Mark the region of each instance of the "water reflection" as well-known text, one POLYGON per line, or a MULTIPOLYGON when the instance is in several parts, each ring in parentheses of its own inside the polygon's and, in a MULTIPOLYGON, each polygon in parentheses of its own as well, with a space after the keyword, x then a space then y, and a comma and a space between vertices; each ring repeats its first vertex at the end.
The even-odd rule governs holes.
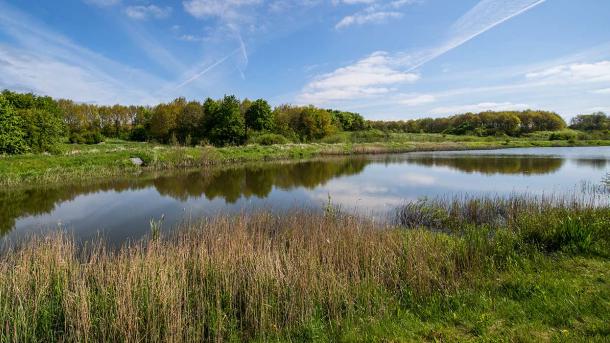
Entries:
POLYGON ((606 159, 596 158, 592 158, 588 159, 578 158, 579 159, 575 159, 576 164, 583 167, 591 167, 597 169, 603 169, 607 167, 609 161, 606 159))
POLYGON ((152 187, 161 195, 182 201, 203 196, 209 200, 219 198, 231 205, 243 196, 247 198, 254 196, 261 198, 267 197, 274 187, 285 190, 301 187, 312 189, 336 177, 351 175, 360 173, 370 161, 365 158, 352 159, 307 161, 298 163, 262 163, 215 170, 182 172, 158 176, 148 175, 139 178, 82 185, 63 185, 59 187, 16 190, 0 192, 0 233, 5 233, 15 226, 15 220, 20 217, 41 215, 52 212, 57 204, 72 200, 78 196, 108 191, 120 192, 137 190, 152 187))
MULTIPOLYGON (((430 196, 466 190, 470 192, 489 191, 507 192, 517 189, 530 189, 534 187, 544 190, 554 184, 574 184, 583 179, 601 178, 610 158, 610 148, 573 148, 568 150, 538 149, 490 152, 422 153, 394 155, 363 156, 354 158, 335 158, 300 162, 260 163, 209 170, 143 175, 138 177, 86 184, 75 184, 43 188, 0 191, 0 234, 6 234, 16 227, 20 230, 55 226, 58 221, 70 221, 77 229, 90 230, 89 226, 112 228, 116 230, 132 230, 131 226, 140 226, 137 232, 143 232, 151 216, 163 213, 179 217, 186 208, 194 204, 200 208, 242 207, 250 199, 264 199, 270 203, 255 202, 257 206, 269 205, 280 208, 288 206, 286 201, 294 201, 296 206, 331 195, 343 204, 351 205, 357 202, 369 208, 383 203, 388 204, 390 196, 395 201, 422 196, 430 196), (553 174, 553 177, 534 177, 553 174)), ((130 235, 122 232, 122 239, 130 235)))
POLYGON ((448 167, 454 170, 467 173, 479 173, 487 175, 502 174, 549 174, 554 172, 561 168, 565 161, 563 158, 555 157, 533 157, 529 156, 525 157, 497 156, 459 156, 417 155, 406 159, 410 163, 431 167, 448 167))
POLYGON ((321 185, 334 178, 361 173, 370 161, 364 158, 353 159, 331 160, 324 161, 320 160, 297 163, 278 163, 258 164, 212 171, 207 174, 198 172, 160 177, 152 181, 152 184, 161 195, 166 195, 176 199, 184 201, 191 197, 199 197, 203 195, 208 200, 219 198, 230 204, 234 203, 243 196, 247 198, 254 196, 261 198, 267 197, 274 187, 285 190, 289 190, 298 187, 303 187, 311 189, 321 185))

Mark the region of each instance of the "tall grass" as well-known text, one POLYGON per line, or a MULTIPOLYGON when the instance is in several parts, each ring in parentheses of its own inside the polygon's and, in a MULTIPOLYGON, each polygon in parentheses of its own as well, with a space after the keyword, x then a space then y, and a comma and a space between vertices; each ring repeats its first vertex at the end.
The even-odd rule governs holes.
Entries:
POLYGON ((449 199, 426 199, 406 204, 396 212, 395 223, 404 227, 418 227, 440 232, 459 233, 469 228, 486 228, 494 232, 501 230, 516 233, 525 243, 532 244, 545 251, 576 250, 581 253, 600 254, 610 257, 610 210, 608 206, 608 191, 589 187, 570 196, 564 195, 514 195, 506 197, 484 197, 468 196, 449 199))
POLYGON ((186 225, 175 234, 166 235, 156 226, 150 237, 115 250, 108 250, 102 242, 78 247, 69 236, 59 233, 43 237, 34 237, 4 252, 0 260, 0 341, 204 341, 289 339, 293 340, 336 339, 346 324, 368 316, 382 318, 405 312, 401 308, 416 311, 426 299, 446 295, 474 286, 473 281, 507 268, 517 258, 548 252, 549 237, 570 237, 556 241, 560 248, 584 241, 582 237, 570 236, 582 230, 589 232, 590 245, 572 252, 603 252, 602 246, 608 247, 609 208, 600 209, 550 205, 514 199, 505 202, 465 201, 404 210, 402 218, 411 218, 405 214, 423 211, 444 212, 442 218, 458 231, 449 234, 427 229, 441 227, 426 219, 403 221, 411 230, 399 229, 335 211, 295 211, 278 216, 267 212, 217 217, 186 225), (498 212, 507 220, 495 221, 498 212), (324 328, 325 336, 318 336, 320 327, 324 328), (563 233, 555 234, 558 227, 564 228, 563 233))

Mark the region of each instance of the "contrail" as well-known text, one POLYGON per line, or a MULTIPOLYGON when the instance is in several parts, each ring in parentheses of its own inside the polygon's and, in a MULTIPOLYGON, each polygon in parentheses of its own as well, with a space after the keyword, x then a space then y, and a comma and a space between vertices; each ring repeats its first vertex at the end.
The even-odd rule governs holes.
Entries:
POLYGON ((242 47, 240 45, 240 47, 236 49, 230 53, 226 56, 215 62, 198 73, 197 73, 183 82, 174 88, 177 89, 181 88, 190 83, 198 79, 205 74, 219 65, 223 63, 232 56, 237 53, 242 51, 242 47))
POLYGON ((244 71, 247 66, 249 62, 248 55, 246 49, 245 43, 243 41, 241 34, 237 33, 237 37, 240 45, 238 49, 241 53, 240 54, 235 62, 235 65, 239 72, 243 80, 244 79, 245 79, 244 71))
POLYGON ((432 49, 411 66, 407 71, 412 71, 471 40, 476 37, 497 26, 545 2, 547 0, 483 0, 464 15, 453 25, 454 33, 452 37, 436 48, 432 49))

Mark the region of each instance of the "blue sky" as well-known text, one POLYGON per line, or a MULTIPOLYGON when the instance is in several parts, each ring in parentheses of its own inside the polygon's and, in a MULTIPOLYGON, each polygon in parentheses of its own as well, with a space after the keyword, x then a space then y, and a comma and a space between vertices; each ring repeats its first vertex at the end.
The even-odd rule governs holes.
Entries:
POLYGON ((369 119, 405 119, 473 111, 530 108, 555 110, 568 119, 575 114, 610 110, 610 0, 388 0, 147 0, 0 0, 0 87, 101 104, 154 104, 181 96, 194 99, 234 94, 241 98, 266 98, 274 105, 285 103, 308 104, 360 112, 369 119))

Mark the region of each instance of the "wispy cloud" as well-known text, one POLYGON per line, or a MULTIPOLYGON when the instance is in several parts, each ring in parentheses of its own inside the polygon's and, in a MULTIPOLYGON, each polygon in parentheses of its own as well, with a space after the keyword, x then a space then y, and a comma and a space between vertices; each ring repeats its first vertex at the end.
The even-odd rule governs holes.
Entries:
POLYGON ((182 41, 191 42, 200 42, 205 41, 205 37, 201 36, 198 36, 190 34, 183 34, 179 36, 178 35, 178 39, 182 41))
POLYGON ((336 24, 335 28, 340 29, 348 27, 354 25, 360 25, 368 23, 381 23, 391 19, 401 18, 403 14, 399 12, 389 12, 380 11, 376 12, 370 12, 358 13, 344 17, 343 19, 336 24))
POLYGON ((97 6, 102 7, 107 7, 119 4, 120 2, 121 4, 121 0, 84 0, 84 2, 88 4, 97 6))
MULTIPOLYGON (((307 100, 317 104, 327 103, 331 101, 355 99, 359 97, 391 93, 393 89, 388 87, 406 81, 415 81, 419 78, 413 73, 416 69, 471 40, 498 25, 543 3, 546 0, 482 0, 453 24, 448 31, 447 36, 441 43, 431 48, 410 52, 403 52, 392 54, 385 53, 376 57, 384 62, 373 68, 368 65, 369 59, 376 56, 372 55, 349 66, 339 68, 332 72, 317 76, 305 86, 298 97, 299 101, 307 100), (336 80, 350 80, 347 82, 337 82, 336 80), (364 72, 359 71, 364 67, 364 72), (378 82, 373 84, 371 80, 378 82)), ((413 1, 393 1, 396 7, 413 1)))
POLYGON ((440 115, 445 115, 463 113, 472 112, 474 113, 486 111, 494 111, 517 110, 522 110, 530 108, 531 106, 527 104, 514 103, 510 102, 485 102, 481 103, 463 105, 443 106, 434 108, 430 112, 431 114, 440 115))
POLYGON ((603 88, 605 89, 601 89, 593 90, 592 93, 597 94, 606 95, 610 95, 610 88, 603 88))
POLYGON ((371 4, 376 2, 376 0, 335 0, 334 2, 335 4, 340 3, 351 5, 358 4, 371 4))
POLYGON ((572 83, 576 82, 580 83, 585 82, 610 82, 610 61, 601 61, 594 63, 578 63, 559 65, 528 73, 526 75, 527 79, 537 80, 541 80, 553 83, 572 83))
POLYGON ((403 13, 396 10, 406 5, 417 3, 419 0, 400 0, 385 2, 362 0, 353 0, 351 1, 342 1, 346 4, 365 4, 369 5, 362 10, 350 15, 344 17, 335 25, 335 29, 344 29, 351 26, 358 25, 362 25, 372 23, 383 23, 393 19, 398 19, 402 17, 403 13))
POLYGON ((401 96, 398 102, 403 105, 411 107, 418 106, 435 102, 437 99, 435 95, 429 94, 410 94, 401 96))
POLYGON ((306 102, 318 104, 327 103, 331 101, 349 99, 389 93, 393 85, 407 82, 416 82, 420 77, 414 73, 400 71, 396 61, 388 56, 386 52, 375 52, 369 56, 360 60, 349 66, 338 69, 330 73, 324 74, 317 77, 308 84, 299 98, 299 102, 306 102))
MULTIPOLYGON (((216 18, 220 21, 219 32, 223 32, 223 42, 228 39, 236 41, 239 47, 236 50, 229 53, 224 57, 219 59, 210 66, 206 66, 202 69, 189 76, 179 87, 199 79, 213 69, 228 60, 232 61, 242 77, 245 78, 244 71, 248 64, 249 60, 245 43, 242 34, 242 26, 250 24, 253 25, 255 14, 253 7, 261 5, 263 0, 184 0, 183 5, 185 11, 194 17, 199 19, 216 18)), ((191 35, 187 35, 182 38, 198 38, 197 36, 191 35)))
POLYGON ((61 35, 54 32, 40 23, 33 20, 23 13, 0 1, 0 32, 12 38, 17 46, 0 46, 0 88, 5 87, 36 92, 53 96, 70 98, 81 101, 104 103, 128 102, 139 103, 153 103, 160 100, 154 96, 156 90, 164 81, 135 68, 123 65, 80 46, 61 35))
POLYGON ((243 79, 244 77, 244 70, 248 64, 248 56, 246 47, 241 37, 238 37, 238 47, 223 57, 217 59, 207 63, 203 63, 199 66, 194 68, 183 77, 183 80, 176 85, 173 90, 178 90, 202 78, 202 77, 230 60, 240 73, 243 79))
POLYGON ((474 7, 453 24, 448 32, 447 37, 441 44, 432 48, 408 56, 412 60, 412 65, 410 69, 413 70, 445 54, 495 27, 545 2, 547 0, 482 0, 474 7))
POLYGON ((160 7, 152 4, 150 5, 144 5, 128 6, 125 10, 125 14, 129 17, 133 19, 140 20, 144 20, 152 18, 161 19, 169 17, 172 11, 172 7, 160 7))
POLYGON ((260 0, 185 0, 183 4, 185 11, 197 18, 218 17, 228 20, 234 20, 239 18, 242 16, 240 12, 243 8, 254 5, 259 5, 262 1, 260 0))

